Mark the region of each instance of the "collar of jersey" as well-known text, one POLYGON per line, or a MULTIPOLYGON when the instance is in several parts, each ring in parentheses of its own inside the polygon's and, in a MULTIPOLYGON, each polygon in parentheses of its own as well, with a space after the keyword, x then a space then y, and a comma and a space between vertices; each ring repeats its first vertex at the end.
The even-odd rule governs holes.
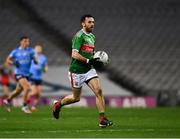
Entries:
POLYGON ((90 35, 93 33, 89 33, 89 34, 84 31, 84 29, 82 29, 83 33, 84 33, 89 36, 90 35))
POLYGON ((24 50, 28 49, 28 47, 26 48, 22 48, 20 45, 19 48, 20 50, 24 50))

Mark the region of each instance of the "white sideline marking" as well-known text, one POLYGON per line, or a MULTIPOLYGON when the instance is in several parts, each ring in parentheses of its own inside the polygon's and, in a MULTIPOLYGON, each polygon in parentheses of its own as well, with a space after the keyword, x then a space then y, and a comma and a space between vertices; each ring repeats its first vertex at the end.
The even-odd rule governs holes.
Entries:
POLYGON ((53 133, 64 132, 64 133, 68 132, 66 133, 71 132, 98 132, 96 131, 101 132, 125 132, 123 131, 132 132, 136 131, 145 132, 143 131, 147 132, 160 131, 158 130, 163 131, 174 131, 177 129, 113 129, 107 130, 109 129, 106 130, 100 129, 98 130, 73 130, 69 131, 65 130, 56 130, 52 131, 54 130, 50 131, 48 131, 46 132, 53 133))
MULTIPOLYGON (((149 132, 160 131, 164 131, 168 132, 178 130, 180 129, 111 129, 107 130, 109 129, 105 130, 107 129, 103 130, 105 129, 93 130, 88 129, 86 130, 69 130, 71 131, 65 130, 54 130, 44 131, 42 132, 57 133, 68 133, 72 132, 70 133, 74 132, 78 133, 85 132, 125 132, 123 131, 132 132, 136 131, 139 132, 149 132)), ((4 133, 8 134, 13 133, 22 133, 22 134, 31 132, 33 131, 0 131, 0 133, 4 133)), ((35 132, 34 130, 33 132, 35 132)), ((37 132, 39 132, 38 130, 37 132)))

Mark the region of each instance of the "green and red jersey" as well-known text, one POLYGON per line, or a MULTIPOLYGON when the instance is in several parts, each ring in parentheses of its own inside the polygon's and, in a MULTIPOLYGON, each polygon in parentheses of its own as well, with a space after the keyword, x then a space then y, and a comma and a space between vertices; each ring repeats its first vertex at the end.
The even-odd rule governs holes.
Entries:
MULTIPOLYGON (((94 47, 95 41, 95 36, 91 33, 87 34, 82 28, 81 30, 77 32, 72 41, 72 49, 77 51, 81 55, 86 58, 89 59, 93 58, 93 56, 95 45, 94 47)), ((70 72, 75 73, 79 73, 79 74, 88 72, 92 67, 88 64, 86 63, 72 58, 72 61, 70 65, 70 72)))

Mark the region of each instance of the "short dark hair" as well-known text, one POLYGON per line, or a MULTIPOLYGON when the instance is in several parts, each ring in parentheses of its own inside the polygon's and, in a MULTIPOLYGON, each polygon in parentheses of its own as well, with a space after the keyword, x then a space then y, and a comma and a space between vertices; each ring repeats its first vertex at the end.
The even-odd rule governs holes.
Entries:
POLYGON ((86 17, 89 18, 90 17, 95 18, 93 16, 89 14, 86 14, 82 16, 80 21, 81 23, 85 21, 86 17))
POLYGON ((23 39, 29 39, 29 37, 24 35, 25 36, 21 36, 20 39, 21 42, 23 39))

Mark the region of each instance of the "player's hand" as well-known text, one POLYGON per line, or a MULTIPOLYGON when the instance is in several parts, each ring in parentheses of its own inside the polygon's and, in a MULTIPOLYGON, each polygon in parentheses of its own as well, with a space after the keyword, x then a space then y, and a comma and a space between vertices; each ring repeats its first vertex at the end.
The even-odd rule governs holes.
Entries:
POLYGON ((100 58, 93 58, 94 59, 90 59, 88 62, 88 64, 93 66, 94 68, 98 70, 102 70, 104 66, 103 67, 103 62, 100 61, 100 58))
POLYGON ((42 70, 43 73, 46 73, 48 71, 48 67, 43 67, 42 70))
POLYGON ((101 58, 91 58, 93 59, 89 59, 87 63, 90 65, 96 65, 100 63, 99 59, 101 58))

